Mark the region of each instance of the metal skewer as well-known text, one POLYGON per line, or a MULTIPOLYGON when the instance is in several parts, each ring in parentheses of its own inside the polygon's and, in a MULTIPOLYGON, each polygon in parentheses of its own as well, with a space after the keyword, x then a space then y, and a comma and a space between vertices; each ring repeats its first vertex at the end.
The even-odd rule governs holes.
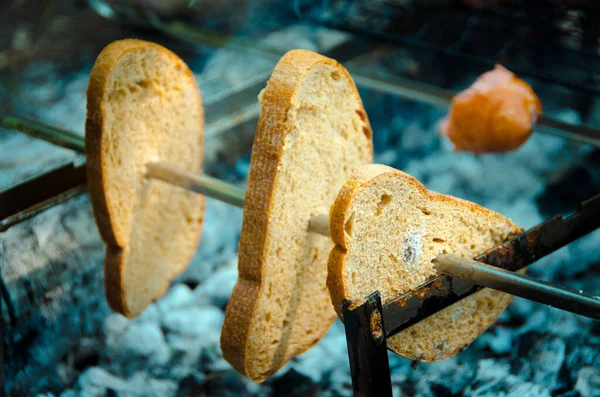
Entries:
MULTIPOLYGON (((434 264, 439 271, 450 276, 537 302, 550 305, 567 311, 593 318, 600 319, 600 300, 588 294, 581 293, 482 263, 452 255, 440 255, 434 260, 434 264)), ((159 163, 147 164, 147 176, 213 198, 240 208, 244 206, 245 194, 244 189, 203 174, 196 174, 169 164, 159 163)), ((43 124, 39 122, 16 117, 0 115, 0 126, 17 130, 34 137, 84 154, 84 138, 77 133, 43 124)), ((329 237, 329 219, 327 214, 317 214, 310 219, 308 230, 329 237)))
POLYGON ((592 295, 549 283, 527 276, 472 260, 449 254, 442 254, 433 260, 434 265, 437 270, 450 276, 510 294, 577 314, 600 320, 600 299, 592 295))
MULTIPOLYGON (((244 206, 245 193, 243 189, 204 174, 196 174, 169 164, 161 163, 149 163, 147 167, 147 176, 204 195, 240 208, 244 206)), ((0 115, 0 126, 19 131, 35 138, 43 140, 58 146, 73 150, 83 154, 85 144, 84 137, 74 132, 51 126, 32 120, 19 117, 0 115)), ((329 223, 328 216, 323 214, 317 214, 309 221, 308 230, 321 235, 329 237, 329 223)))

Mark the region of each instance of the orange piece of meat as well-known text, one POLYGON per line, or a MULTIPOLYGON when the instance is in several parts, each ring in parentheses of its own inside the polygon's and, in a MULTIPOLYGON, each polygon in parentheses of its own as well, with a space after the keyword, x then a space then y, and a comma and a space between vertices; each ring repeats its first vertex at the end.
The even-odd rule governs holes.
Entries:
POLYGON ((454 96, 449 114, 440 126, 440 131, 445 136, 455 145, 454 151, 467 151, 478 154, 489 153, 503 153, 517 149, 526 142, 539 115, 542 111, 542 105, 531 86, 501 65, 496 65, 494 69, 481 75, 469 88, 454 96))

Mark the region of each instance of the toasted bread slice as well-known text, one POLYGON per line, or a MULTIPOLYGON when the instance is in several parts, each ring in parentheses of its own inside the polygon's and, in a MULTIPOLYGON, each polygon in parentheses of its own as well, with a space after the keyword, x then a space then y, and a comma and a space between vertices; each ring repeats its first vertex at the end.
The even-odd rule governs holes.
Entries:
POLYGON ((146 177, 146 166, 152 162, 164 162, 195 172, 202 171, 204 121, 202 101, 195 78, 184 62, 170 51, 156 44, 137 40, 123 40, 111 43, 99 55, 91 72, 87 94, 87 113, 85 143, 89 189, 95 217, 101 236, 107 244, 105 263, 105 281, 106 297, 112 309, 128 317, 136 317, 154 300, 162 295, 172 279, 184 269, 194 254, 200 238, 204 212, 204 200, 201 196, 146 177))
MULTIPOLYGON (((335 309, 341 318, 343 301, 360 302, 376 290, 380 291, 384 304, 401 294, 412 290, 436 274, 432 261, 439 253, 451 253, 471 259, 523 231, 509 220, 497 213, 465 200, 428 191, 420 182, 405 173, 383 165, 367 165, 359 170, 342 188, 331 209, 330 224, 332 238, 336 244, 329 257, 327 283, 335 309)), ((409 358, 427 361, 439 361, 453 356, 464 348, 489 327, 510 302, 512 296, 485 288, 387 340, 390 350, 409 358)))
POLYGON ((371 129, 358 92, 350 75, 338 62, 310 51, 295 50, 288 53, 280 60, 260 97, 262 107, 253 148, 244 209, 243 223, 239 249, 239 277, 227 307, 221 342, 224 357, 234 368, 254 381, 261 382, 281 368, 288 360, 315 345, 327 332, 335 318, 326 285, 327 257, 333 245, 329 238, 308 232, 309 221, 312 215, 327 213, 339 189, 354 170, 372 161, 371 129))

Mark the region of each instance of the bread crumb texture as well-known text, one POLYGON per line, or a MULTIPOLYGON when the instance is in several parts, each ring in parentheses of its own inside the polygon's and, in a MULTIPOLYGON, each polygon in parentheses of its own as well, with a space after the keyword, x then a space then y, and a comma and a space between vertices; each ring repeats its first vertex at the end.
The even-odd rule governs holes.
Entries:
POLYGON ((182 272, 196 251, 200 237, 204 212, 204 200, 201 196, 156 180, 146 178, 146 165, 152 162, 163 162, 194 172, 202 172, 204 117, 199 89, 193 75, 184 62, 169 50, 156 44, 138 40, 128 39, 111 43, 99 55, 91 72, 87 94, 87 111, 85 145, 88 168, 88 183, 95 217, 102 237, 107 244, 105 263, 105 286, 107 299, 112 309, 128 317, 136 317, 154 300, 161 296, 168 289, 169 281, 182 272))
POLYGON ((240 372, 255 381, 262 382, 283 366, 288 360, 314 346, 327 332, 335 317, 326 285, 327 257, 333 245, 329 238, 307 231, 312 215, 327 214, 340 187, 357 168, 372 161, 371 129, 358 92, 350 75, 338 62, 310 51, 294 50, 284 55, 277 65, 260 97, 261 111, 254 143, 247 186, 242 230, 239 247, 239 277, 226 310, 226 316, 221 338, 221 345, 225 359, 240 372))
MULTIPOLYGON (((330 224, 333 239, 336 244, 329 257, 327 282, 333 304, 341 318, 343 300, 362 301, 374 291, 379 290, 384 304, 401 294, 411 291, 437 273, 431 261, 440 253, 453 253, 470 259, 522 232, 513 222, 497 213, 465 200, 428 191, 419 181, 405 173, 383 165, 366 165, 357 171, 342 188, 331 209, 330 224)), ((510 295, 488 289, 484 289, 388 339, 388 347, 393 351, 412 360, 439 361, 457 354, 489 327, 510 302, 510 295)))

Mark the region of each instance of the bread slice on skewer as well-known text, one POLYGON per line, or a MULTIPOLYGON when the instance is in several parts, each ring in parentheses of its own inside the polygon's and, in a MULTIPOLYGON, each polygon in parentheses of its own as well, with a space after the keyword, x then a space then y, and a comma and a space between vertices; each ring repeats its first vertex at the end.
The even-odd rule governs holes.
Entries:
POLYGON ((283 366, 288 360, 314 346, 327 332, 335 318, 326 284, 327 256, 333 245, 330 239, 308 231, 310 216, 327 213, 339 189, 355 169, 372 161, 373 152, 370 126, 355 84, 345 68, 336 61, 309 51, 295 50, 289 52, 280 60, 260 97, 261 112, 252 151, 251 166, 247 183, 242 230, 239 248, 239 277, 227 307, 221 342, 224 357, 241 373, 258 382, 263 381, 283 366))
POLYGON ((203 108, 199 90, 193 74, 179 57, 160 45, 139 40, 128 39, 111 43, 99 55, 91 72, 87 94, 87 113, 85 143, 89 191, 96 221, 103 239, 107 244, 105 263, 105 281, 106 297, 112 309, 128 317, 136 317, 154 300, 162 295, 168 287, 170 281, 184 269, 196 251, 200 237, 204 212, 204 200, 202 196, 146 177, 147 165, 153 162, 165 162, 193 172, 200 172, 202 168, 204 123, 203 108))
MULTIPOLYGON (((401 294, 412 290, 437 273, 431 261, 441 253, 453 253, 470 259, 522 232, 513 222, 497 213, 465 200, 429 191, 416 179, 402 172, 383 165, 367 165, 356 172, 340 191, 331 209, 330 223, 331 235, 336 245, 329 257, 327 283, 335 309, 341 318, 343 301, 361 302, 375 290, 379 290, 384 304, 401 294)), ((412 359, 427 361, 439 361, 457 354, 488 328, 512 300, 510 295, 489 289, 484 289, 388 339, 388 347, 396 353, 412 359)))

